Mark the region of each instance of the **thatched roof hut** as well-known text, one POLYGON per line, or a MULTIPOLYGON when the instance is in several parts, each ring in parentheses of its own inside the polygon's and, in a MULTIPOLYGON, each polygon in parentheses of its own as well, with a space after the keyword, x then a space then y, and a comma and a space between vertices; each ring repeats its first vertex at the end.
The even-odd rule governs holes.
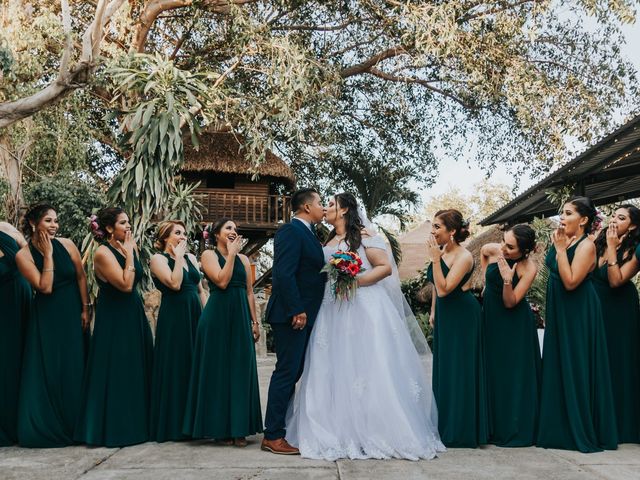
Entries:
POLYGON ((184 147, 184 154, 185 162, 181 169, 183 176, 201 179, 203 175, 214 174, 220 179, 226 176, 236 177, 240 176, 249 180, 255 172, 259 178, 283 184, 289 190, 294 188, 296 181, 294 173, 288 165, 271 151, 267 149, 264 162, 257 167, 247 157, 242 146, 247 142, 241 134, 230 132, 214 132, 204 131, 199 138, 199 145, 197 149, 193 146, 189 136, 185 136, 184 147))
POLYGON ((431 232, 431 221, 427 220, 416 228, 399 236, 398 241, 402 251, 402 260, 398 267, 399 276, 401 280, 406 280, 417 276, 419 271, 423 269, 428 259, 426 244, 427 237, 431 232))

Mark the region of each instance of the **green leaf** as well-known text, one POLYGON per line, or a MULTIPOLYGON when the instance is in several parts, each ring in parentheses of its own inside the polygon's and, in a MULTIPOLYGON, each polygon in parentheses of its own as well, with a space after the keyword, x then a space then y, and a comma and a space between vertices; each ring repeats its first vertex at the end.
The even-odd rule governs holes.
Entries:
POLYGON ((138 161, 138 162, 135 169, 135 176, 136 194, 139 194, 142 188, 144 175, 144 166, 142 161, 138 161))

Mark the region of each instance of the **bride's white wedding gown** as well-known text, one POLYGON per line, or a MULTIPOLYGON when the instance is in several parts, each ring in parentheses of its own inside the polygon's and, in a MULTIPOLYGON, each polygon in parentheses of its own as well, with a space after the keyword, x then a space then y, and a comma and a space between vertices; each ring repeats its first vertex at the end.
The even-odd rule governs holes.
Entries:
MULTIPOLYGON (((379 284, 358 288, 354 300, 340 303, 334 300, 328 283, 326 287, 323 302, 312 331, 306 353, 304 371, 289 408, 286 440, 299 448, 303 457, 330 460, 341 458, 359 459, 376 458, 430 459, 445 449, 440 440, 437 428, 437 413, 431 386, 431 373, 414 346, 403 316, 396 307, 385 287, 379 284)), ((373 268, 366 257, 365 248, 387 248, 380 236, 364 237, 359 252, 366 270, 373 268)), ((326 261, 338 250, 338 246, 324 247, 326 261)))

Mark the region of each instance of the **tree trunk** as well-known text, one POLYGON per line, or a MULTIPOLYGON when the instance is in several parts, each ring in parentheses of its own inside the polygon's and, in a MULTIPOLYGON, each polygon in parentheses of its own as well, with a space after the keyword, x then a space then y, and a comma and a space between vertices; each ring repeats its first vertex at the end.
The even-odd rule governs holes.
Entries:
POLYGON ((9 187, 9 191, 6 196, 4 208, 7 216, 7 221, 13 225, 17 225, 20 214, 20 210, 23 204, 22 183, 22 167, 19 156, 14 153, 9 137, 6 132, 0 134, 0 177, 7 181, 9 187))

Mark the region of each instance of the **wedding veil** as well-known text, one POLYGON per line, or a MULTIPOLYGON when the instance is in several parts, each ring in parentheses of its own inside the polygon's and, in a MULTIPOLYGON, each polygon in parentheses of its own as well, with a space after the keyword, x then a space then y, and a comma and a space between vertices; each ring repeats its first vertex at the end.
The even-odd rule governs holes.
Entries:
MULTIPOLYGON (((385 242, 389 259, 392 269, 392 274, 379 282, 377 284, 383 286, 392 301, 400 316, 404 320, 405 326, 411 338, 413 344, 420 358, 427 381, 429 386, 432 386, 432 378, 433 358, 432 353, 424 334, 401 289, 401 283, 397 266, 390 247, 387 242, 385 242)), ((361 205, 358 205, 358 214, 363 225, 368 232, 372 235, 380 235, 375 225, 370 221, 361 205)), ((430 414, 435 426, 437 424, 437 409, 434 401, 432 402, 430 414)))

